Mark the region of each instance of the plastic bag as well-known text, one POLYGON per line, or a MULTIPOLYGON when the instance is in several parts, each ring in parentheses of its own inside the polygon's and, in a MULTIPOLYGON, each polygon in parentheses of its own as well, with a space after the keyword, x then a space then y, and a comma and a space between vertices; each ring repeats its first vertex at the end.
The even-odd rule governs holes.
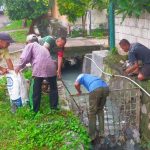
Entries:
POLYGON ((27 104, 29 100, 27 87, 27 83, 22 73, 20 73, 16 74, 14 70, 9 70, 9 73, 6 74, 7 82, 7 87, 11 102, 14 100, 16 100, 20 98, 21 96, 22 104, 23 106, 27 104))
POLYGON ((14 70, 10 70, 9 73, 6 74, 7 83, 7 87, 11 102, 12 100, 16 100, 20 98, 20 85, 18 81, 18 76, 15 72, 14 70))
POLYGON ((28 104, 29 100, 29 95, 27 86, 27 82, 22 73, 18 73, 18 77, 20 88, 20 94, 22 101, 23 106, 27 104, 28 104))

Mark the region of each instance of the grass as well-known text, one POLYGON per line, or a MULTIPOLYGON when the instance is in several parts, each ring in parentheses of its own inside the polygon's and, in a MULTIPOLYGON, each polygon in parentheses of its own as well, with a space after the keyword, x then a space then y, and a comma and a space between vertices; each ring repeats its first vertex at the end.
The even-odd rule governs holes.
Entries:
MULTIPOLYGON (((94 29, 91 31, 91 35, 90 36, 94 38, 103 38, 107 36, 108 35, 107 30, 101 29, 94 29)), ((71 34, 71 36, 72 38, 77 37, 83 36, 82 35, 82 30, 80 29, 81 30, 76 31, 78 30, 73 30, 71 34)))
POLYGON ((96 38, 102 38, 108 35, 107 30, 101 29, 95 29, 91 31, 91 36, 92 36, 96 38))
MULTIPOLYGON (((27 30, 23 30, 21 31, 14 31, 9 33, 13 39, 14 39, 16 43, 25 43, 26 42, 26 38, 28 31, 27 30)), ((0 31, 6 31, 15 30, 22 29, 22 20, 17 20, 19 21, 12 21, 11 24, 8 25, 0 29, 0 31)), ((27 21, 27 27, 29 27, 31 23, 31 21, 27 21)))
MULTIPOLYGON (((15 21, 11 21, 11 23, 4 27, 0 29, 0 31, 6 31, 13 30, 22 29, 22 20, 19 20, 15 21)), ((31 21, 27 21, 27 27, 29 27, 31 23, 31 21)))
MULTIPOLYGON (((81 144, 85 150, 89 150, 89 142, 90 140, 87 133, 86 129, 80 122, 80 121, 72 112, 60 110, 56 111, 50 110, 49 105, 48 95, 43 95, 41 103, 41 107, 39 112, 35 115, 33 111, 32 112, 28 106, 18 109, 16 113, 12 114, 10 110, 10 104, 8 96, 5 95, 5 97, 0 97, 0 117, 1 115, 0 122, 0 150, 38 150, 36 149, 44 150, 59 150, 68 150, 73 149, 71 150, 81 149, 81 144)), ((1 88, 0 93, 3 94, 6 93, 6 89, 4 87, 5 82, 6 84, 6 79, 0 79, 0 86, 1 88)))
MULTIPOLYGON (((13 39, 14 39, 16 43, 25 43, 26 42, 26 38, 28 31, 27 30, 23 30, 21 31, 14 31, 9 33, 13 39)), ((6 31, 13 30, 22 29, 22 20, 17 20, 19 21, 12 21, 11 24, 8 25, 3 28, 0 29, 0 31, 6 31)), ((31 22, 32 21, 27 21, 27 26, 29 27, 31 22)))
POLYGON ((25 43, 27 34, 28 33, 25 29, 24 31, 18 31, 12 32, 10 33, 11 37, 16 41, 14 42, 21 43, 25 43))

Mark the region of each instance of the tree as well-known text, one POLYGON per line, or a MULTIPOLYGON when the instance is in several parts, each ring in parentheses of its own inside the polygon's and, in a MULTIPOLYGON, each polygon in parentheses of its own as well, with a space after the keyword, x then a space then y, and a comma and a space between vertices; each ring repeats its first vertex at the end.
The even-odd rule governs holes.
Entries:
POLYGON ((3 0, 0 0, 0 6, 3 5, 3 0))
POLYGON ((13 0, 13 3, 12 0, 4 0, 4 1, 8 15, 10 18, 10 19, 14 20, 27 19, 32 20, 31 27, 30 25, 29 33, 33 33, 34 32, 33 28, 36 23, 40 20, 47 15, 48 10, 52 7, 53 3, 53 0, 13 0))
POLYGON ((109 0, 91 0, 91 7, 94 8, 95 8, 101 11, 107 8, 108 8, 109 0))
POLYGON ((127 15, 130 16, 134 16, 138 17, 145 11, 150 12, 150 1, 148 0, 129 0, 131 1, 127 0, 113 0, 116 5, 116 10, 117 14, 121 14, 119 13, 123 14, 123 20, 127 15))
POLYGON ((74 23, 78 18, 82 17, 82 23, 83 35, 85 32, 85 26, 87 11, 89 9, 90 3, 91 0, 57 0, 59 8, 59 11, 61 15, 65 15, 67 16, 69 21, 74 23))

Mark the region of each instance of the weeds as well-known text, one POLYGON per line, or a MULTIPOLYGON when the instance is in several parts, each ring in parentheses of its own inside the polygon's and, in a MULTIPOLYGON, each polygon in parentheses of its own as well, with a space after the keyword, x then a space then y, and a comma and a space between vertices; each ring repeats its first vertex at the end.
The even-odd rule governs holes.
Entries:
MULTIPOLYGON (((81 124, 79 120, 72 112, 64 111, 59 110, 57 111, 50 110, 49 105, 49 99, 47 95, 43 95, 41 102, 41 106, 40 111, 36 115, 33 111, 32 112, 28 106, 18 109, 16 113, 12 114, 10 111, 10 103, 7 97, 0 97, 0 117, 1 115, 0 124, 0 144, 1 150, 37 150, 37 149, 44 150, 71 150, 69 149, 75 150, 79 149, 79 150, 83 148, 89 150, 89 138, 85 127, 81 124)), ((3 90, 5 83, 5 79, 1 79, 0 86, 3 90)), ((2 95, 5 93, 0 89, 0 94, 2 95)))

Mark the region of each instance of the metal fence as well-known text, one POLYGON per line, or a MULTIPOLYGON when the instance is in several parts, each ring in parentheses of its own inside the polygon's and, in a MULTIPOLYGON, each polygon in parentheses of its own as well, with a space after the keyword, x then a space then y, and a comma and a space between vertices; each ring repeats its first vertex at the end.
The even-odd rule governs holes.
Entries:
MULTIPOLYGON (((123 131, 128 128, 136 128, 137 130, 139 129, 140 117, 140 101, 141 93, 140 89, 136 88, 132 88, 130 89, 121 89, 111 90, 109 96, 107 99, 104 109, 104 118, 105 118, 104 122, 105 130, 105 134, 106 136, 110 135, 114 135, 118 137, 121 135, 122 135, 123 131)), ((77 114, 79 114, 82 121, 86 126, 88 126, 88 122, 89 102, 89 98, 88 94, 84 94, 80 96, 74 95, 72 95, 75 100, 78 104, 82 111, 82 116, 74 102, 71 97, 69 98, 70 104, 70 108, 77 114)))

